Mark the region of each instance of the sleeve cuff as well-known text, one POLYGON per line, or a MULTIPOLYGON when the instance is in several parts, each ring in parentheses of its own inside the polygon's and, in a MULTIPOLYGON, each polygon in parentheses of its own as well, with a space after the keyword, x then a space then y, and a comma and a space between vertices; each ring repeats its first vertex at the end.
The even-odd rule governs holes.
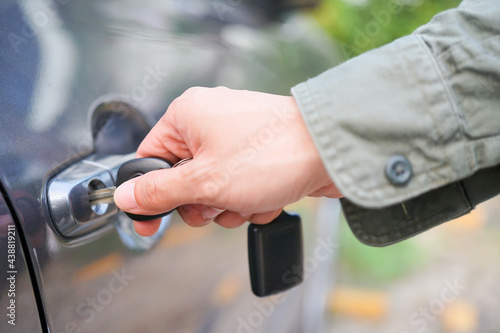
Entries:
POLYGON ((355 58, 316 77, 294 87, 292 92, 329 175, 344 196, 355 204, 368 208, 382 208, 401 202, 465 177, 473 172, 461 130, 459 116, 449 90, 434 58, 419 35, 413 34, 355 58), (395 182, 391 179, 390 168, 396 156, 411 167, 402 170, 412 172, 406 182, 395 182))

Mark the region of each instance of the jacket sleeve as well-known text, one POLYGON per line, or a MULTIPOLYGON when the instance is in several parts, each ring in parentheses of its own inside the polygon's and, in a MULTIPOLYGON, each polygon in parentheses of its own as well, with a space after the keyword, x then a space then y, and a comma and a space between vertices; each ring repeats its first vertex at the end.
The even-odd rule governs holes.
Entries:
POLYGON ((458 8, 443 12, 410 35, 350 60, 294 87, 292 92, 330 177, 345 197, 342 201, 344 213, 352 230, 363 243, 379 246, 394 243, 469 212, 474 205, 500 193, 500 0, 471 0, 462 2, 458 8))

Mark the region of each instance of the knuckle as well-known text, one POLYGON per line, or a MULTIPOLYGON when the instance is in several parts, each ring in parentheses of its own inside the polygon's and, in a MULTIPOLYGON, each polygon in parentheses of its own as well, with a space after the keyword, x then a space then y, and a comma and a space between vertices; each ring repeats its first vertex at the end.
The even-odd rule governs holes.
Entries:
POLYGON ((207 88, 195 87, 191 87, 182 94, 174 99, 170 104, 165 115, 165 120, 171 119, 175 122, 179 120, 179 116, 197 107, 198 101, 201 97, 201 91, 207 88))
POLYGON ((214 87, 213 90, 217 92, 226 92, 230 90, 230 89, 224 86, 216 86, 218 87, 214 87))
POLYGON ((221 197, 224 192, 225 184, 217 177, 217 173, 214 170, 213 164, 205 160, 202 162, 198 162, 190 168, 183 169, 179 168, 180 175, 184 181, 185 184, 190 184, 190 189, 191 200, 194 202, 209 205, 216 203, 221 204, 221 197))
POLYGON ((190 184, 187 186, 189 190, 188 194, 190 198, 185 198, 194 203, 204 203, 204 198, 203 193, 200 193, 199 187, 203 182, 204 173, 197 167, 195 168, 190 168, 189 171, 179 167, 179 173, 180 179, 182 179, 184 184, 190 184))
POLYGON ((185 103, 185 99, 184 95, 182 95, 177 97, 169 104, 167 111, 163 117, 162 116, 161 120, 166 120, 166 118, 170 116, 174 111, 178 110, 182 110, 185 103))
POLYGON ((215 218, 215 222, 220 225, 226 228, 230 228, 230 229, 239 227, 240 226, 247 221, 237 213, 229 211, 226 211, 215 218))
POLYGON ((191 98, 195 96, 201 92, 202 91, 206 89, 206 88, 195 86, 196 87, 191 87, 186 90, 180 97, 184 97, 191 98))

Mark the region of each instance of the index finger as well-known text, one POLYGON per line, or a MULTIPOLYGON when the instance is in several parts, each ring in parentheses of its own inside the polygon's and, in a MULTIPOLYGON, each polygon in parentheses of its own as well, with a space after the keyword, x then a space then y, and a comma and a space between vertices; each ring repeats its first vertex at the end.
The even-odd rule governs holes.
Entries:
POLYGON ((175 163, 181 159, 192 156, 190 151, 182 136, 178 132, 169 116, 167 111, 158 122, 151 130, 143 140, 139 146, 136 153, 136 158, 149 157, 161 157, 173 163, 175 163))

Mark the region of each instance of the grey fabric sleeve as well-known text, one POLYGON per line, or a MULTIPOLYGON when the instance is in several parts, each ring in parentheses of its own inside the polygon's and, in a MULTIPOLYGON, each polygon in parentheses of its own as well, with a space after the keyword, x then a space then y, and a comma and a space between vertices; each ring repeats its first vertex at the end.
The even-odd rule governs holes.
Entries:
POLYGON ((470 178, 479 170, 500 165, 500 2, 496 0, 465 1, 457 8, 442 13, 410 35, 350 60, 294 87, 292 92, 328 172, 333 181, 346 198, 343 202, 344 212, 355 234, 366 243, 374 245, 386 245, 409 237, 440 223, 468 212, 476 203, 470 201, 461 181, 470 178), (396 184, 387 176, 386 168, 395 155, 401 157, 411 165, 411 177, 406 184, 396 184), (433 208, 419 211, 412 208, 433 202, 433 208), (408 210, 415 210, 410 216, 408 210))

